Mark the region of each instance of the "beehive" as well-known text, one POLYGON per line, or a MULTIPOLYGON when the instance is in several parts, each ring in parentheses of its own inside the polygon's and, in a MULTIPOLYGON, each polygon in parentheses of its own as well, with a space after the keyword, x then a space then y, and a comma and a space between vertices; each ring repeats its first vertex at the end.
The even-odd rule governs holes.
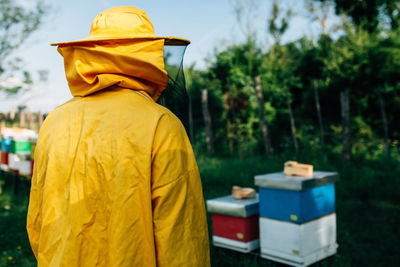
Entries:
POLYGON ((296 224, 288 222, 265 218, 260 217, 261 257, 294 266, 307 266, 329 256, 335 254, 337 250, 336 235, 336 214, 330 214, 315 220, 310 221, 302 224, 296 224))
POLYGON ((249 252, 255 249, 259 248, 259 228, 258 205, 258 195, 253 199, 244 199, 236 200, 230 195, 214 199, 207 200, 207 206, 208 212, 212 213, 213 243, 216 246, 222 247, 242 252, 249 252))
POLYGON ((31 143, 29 139, 27 138, 13 138, 11 141, 10 149, 10 153, 17 154, 31 155, 31 143))
POLYGON ((10 153, 9 156, 8 168, 17 172, 22 175, 29 176, 32 174, 32 164, 30 159, 30 155, 23 155, 10 153))
POLYGON ((6 153, 10 152, 11 140, 10 138, 5 138, 1 139, 1 145, 0 150, 4 152, 8 152, 6 153))
POLYGON ((265 258, 294 266, 307 266, 324 258, 336 253, 337 246, 336 241, 335 187, 334 183, 339 179, 338 174, 334 172, 325 172, 315 171, 312 178, 290 177, 284 176, 283 172, 255 176, 255 184, 259 186, 260 228, 261 256, 265 258))
POLYGON ((338 178, 337 173, 331 172, 314 172, 313 178, 286 177, 281 173, 275 173, 263 175, 259 175, 255 177, 255 184, 259 186, 260 202, 260 217, 263 217, 291 222, 298 223, 306 222, 331 213, 335 213, 335 190, 334 183, 338 178))

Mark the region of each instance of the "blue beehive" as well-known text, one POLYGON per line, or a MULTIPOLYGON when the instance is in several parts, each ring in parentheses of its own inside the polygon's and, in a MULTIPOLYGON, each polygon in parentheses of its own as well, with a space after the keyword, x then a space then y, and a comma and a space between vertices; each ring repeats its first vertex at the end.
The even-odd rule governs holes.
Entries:
POLYGON ((255 177, 255 184, 260 187, 259 194, 260 217, 275 219, 294 223, 301 224, 326 215, 335 212, 335 189, 334 184, 339 178, 337 172, 320 172, 316 171, 312 178, 292 177, 286 177, 282 172, 263 175, 259 175, 255 177))
POLYGON ((11 140, 10 138, 3 138, 2 140, 1 138, 1 143, 0 150, 4 152, 10 152, 11 140))

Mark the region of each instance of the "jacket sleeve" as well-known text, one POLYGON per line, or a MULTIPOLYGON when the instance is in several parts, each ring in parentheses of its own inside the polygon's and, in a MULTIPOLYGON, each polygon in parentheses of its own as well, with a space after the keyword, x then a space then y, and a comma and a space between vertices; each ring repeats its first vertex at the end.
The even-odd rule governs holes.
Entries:
POLYGON ((207 226, 201 182, 199 173, 192 149, 184 128, 180 122, 174 115, 167 113, 160 118, 154 138, 152 154, 152 194, 153 226, 157 260, 157 266, 210 266, 209 247, 207 226))

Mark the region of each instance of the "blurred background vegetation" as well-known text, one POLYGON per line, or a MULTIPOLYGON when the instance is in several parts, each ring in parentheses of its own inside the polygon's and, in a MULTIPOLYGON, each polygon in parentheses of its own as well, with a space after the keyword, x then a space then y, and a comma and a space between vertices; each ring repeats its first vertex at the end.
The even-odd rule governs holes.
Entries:
MULTIPOLYGON (((281 38, 288 26, 292 14, 299 11, 280 5, 279 1, 272 1, 273 7, 266 29, 272 37, 269 46, 263 46, 252 31, 252 25, 244 25, 247 40, 241 44, 229 46, 208 58, 208 68, 200 71, 192 66, 186 70, 187 85, 191 100, 192 115, 189 132, 197 152, 218 155, 233 155, 241 157, 257 154, 270 158, 284 154, 292 158, 328 160, 341 157, 344 165, 350 164, 353 159, 399 159, 400 120, 397 115, 400 110, 399 77, 400 63, 399 1, 308 1, 308 15, 321 23, 321 33, 317 38, 311 39, 305 36, 294 42, 281 44, 281 38), (326 30, 326 22, 333 7, 341 19, 335 27, 326 30), (204 119, 204 114, 209 114, 209 119, 204 119)), ((243 5, 236 12, 240 13, 252 7, 243 5)), ((238 24, 244 21, 242 14, 238 14, 238 24)), ((236 1, 235 3, 252 3, 256 1, 236 1)))
MULTIPOLYGON (((197 156, 203 183, 205 200, 229 194, 232 185, 254 187, 253 175, 282 170, 285 161, 294 159, 314 165, 316 170, 339 171, 342 178, 337 184, 338 254, 316 265, 323 266, 399 266, 400 212, 400 93, 400 1, 382 0, 306 0, 305 10, 294 10, 282 1, 271 1, 271 13, 265 20, 268 40, 261 40, 256 33, 252 18, 259 2, 255 0, 237 0, 230 3, 241 30, 237 35, 245 35, 244 43, 227 45, 214 51, 207 59, 207 67, 200 70, 194 64, 185 69, 186 85, 189 94, 187 131, 197 156), (281 41, 294 16, 306 16, 320 25, 320 34, 313 38, 306 36, 288 43, 281 41), (337 22, 332 28, 327 26, 333 15, 337 22)), ((3 173, 1 178, 3 191, 0 195, 0 265, 35 266, 25 231, 25 219, 29 188, 29 181, 3 173)), ((46 10, 41 4, 31 11, 17 15, 6 9, 15 6, 13 1, 1 0, 0 39, 0 79, 4 80, 10 71, 21 71, 28 84, 32 83, 31 75, 15 62, 22 61, 11 57, 12 53, 2 49, 9 38, 4 30, 23 21, 20 27, 26 34, 34 32, 46 10)), ((244 254, 212 247, 211 252, 213 266, 279 266, 252 254, 244 254)), ((0 90, 9 94, 24 89, 0 86, 0 90)))

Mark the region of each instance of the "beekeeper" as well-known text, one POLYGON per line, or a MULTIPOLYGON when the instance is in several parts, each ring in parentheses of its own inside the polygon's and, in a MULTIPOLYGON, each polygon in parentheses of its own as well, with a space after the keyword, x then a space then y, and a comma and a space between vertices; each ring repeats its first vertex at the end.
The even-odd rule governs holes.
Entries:
POLYGON ((58 107, 49 114, 41 128, 36 148, 27 224, 29 239, 39 266, 106 266, 209 266, 209 247, 204 203, 198 168, 186 132, 179 119, 166 108, 155 102, 167 86, 170 78, 164 65, 164 50, 166 46, 181 47, 189 44, 188 40, 171 37, 159 37, 155 35, 153 26, 145 12, 135 7, 114 7, 101 13, 94 20, 88 37, 79 41, 56 43, 59 53, 63 56, 66 76, 73 99, 58 107))

